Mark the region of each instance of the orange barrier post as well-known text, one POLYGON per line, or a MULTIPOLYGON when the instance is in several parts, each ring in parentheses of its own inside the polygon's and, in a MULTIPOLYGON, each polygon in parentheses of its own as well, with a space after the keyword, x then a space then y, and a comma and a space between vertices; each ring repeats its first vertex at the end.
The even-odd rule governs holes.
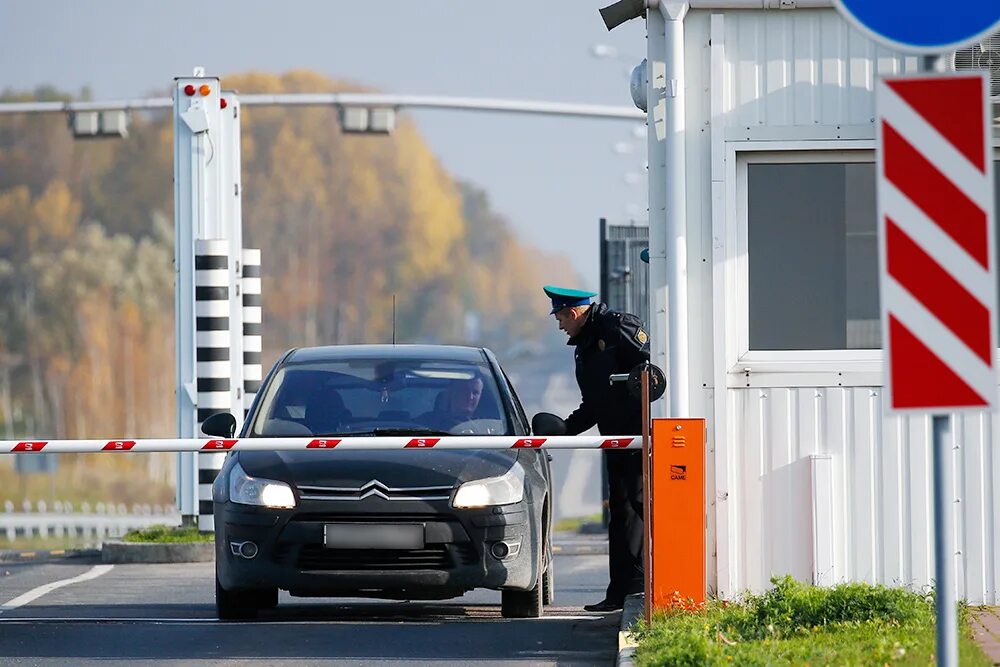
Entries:
POLYGON ((645 488, 650 497, 651 510, 646 523, 647 539, 652 548, 652 567, 649 575, 651 595, 646 596, 653 609, 670 607, 680 601, 703 602, 706 594, 705 551, 706 532, 704 459, 706 432, 704 419, 655 419, 652 427, 651 484, 645 488))

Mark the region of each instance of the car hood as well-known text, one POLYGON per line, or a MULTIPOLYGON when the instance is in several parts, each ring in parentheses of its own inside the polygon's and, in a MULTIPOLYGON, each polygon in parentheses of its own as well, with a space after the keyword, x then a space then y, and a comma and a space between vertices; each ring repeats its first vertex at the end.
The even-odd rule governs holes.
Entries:
POLYGON ((433 486, 454 486, 470 480, 499 476, 508 471, 517 457, 517 452, 506 450, 447 450, 369 451, 352 450, 331 452, 259 451, 238 453, 238 461, 249 476, 285 481, 293 485, 312 486, 350 487, 358 488, 375 478, 387 487, 398 488, 433 486))

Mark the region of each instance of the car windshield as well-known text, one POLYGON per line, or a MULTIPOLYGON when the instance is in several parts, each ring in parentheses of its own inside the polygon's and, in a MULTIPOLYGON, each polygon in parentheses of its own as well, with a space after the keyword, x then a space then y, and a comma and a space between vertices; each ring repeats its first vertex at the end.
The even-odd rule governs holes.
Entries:
POLYGON ((269 382, 251 430, 252 435, 263 437, 293 437, 338 435, 445 434, 501 435, 512 433, 512 425, 500 399, 494 375, 487 364, 444 360, 353 358, 341 360, 285 364, 269 382))

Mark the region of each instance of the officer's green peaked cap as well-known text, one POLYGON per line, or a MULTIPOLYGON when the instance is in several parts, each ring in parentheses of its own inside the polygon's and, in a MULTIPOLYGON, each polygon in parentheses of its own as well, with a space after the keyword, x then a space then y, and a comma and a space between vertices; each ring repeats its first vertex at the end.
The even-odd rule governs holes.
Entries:
POLYGON ((597 293, 580 290, 546 285, 543 289, 545 293, 551 300, 553 306, 549 314, 553 314, 565 308, 583 305, 589 305, 592 298, 596 297, 597 293))

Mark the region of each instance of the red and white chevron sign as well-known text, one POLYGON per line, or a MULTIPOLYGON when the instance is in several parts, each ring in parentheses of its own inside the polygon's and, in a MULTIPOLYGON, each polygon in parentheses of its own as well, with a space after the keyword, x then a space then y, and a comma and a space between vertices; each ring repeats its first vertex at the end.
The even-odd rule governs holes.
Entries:
POLYGON ((882 79, 877 83, 876 106, 878 125, 878 188, 881 308, 884 347, 887 351, 888 409, 939 412, 965 408, 994 408, 999 390, 995 371, 996 319, 995 217, 988 106, 988 79, 982 74, 927 75, 882 79))

